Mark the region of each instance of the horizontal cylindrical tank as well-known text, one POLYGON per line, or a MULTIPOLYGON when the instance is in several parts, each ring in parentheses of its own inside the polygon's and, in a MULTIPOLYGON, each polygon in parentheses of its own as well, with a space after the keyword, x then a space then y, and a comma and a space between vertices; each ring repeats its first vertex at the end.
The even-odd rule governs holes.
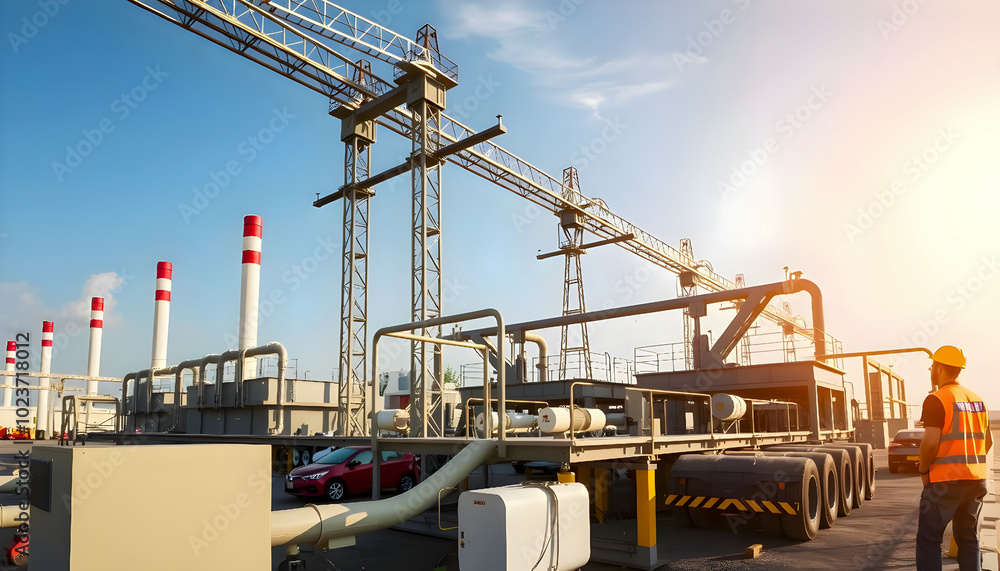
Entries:
POLYGON ((718 393, 713 395, 711 401, 712 413, 714 417, 721 421, 730 421, 739 419, 743 417, 747 410, 747 405, 745 400, 737 396, 724 393, 718 393))
POLYGON ((602 430, 607 423, 607 418, 604 412, 598 409, 577 407, 571 410, 566 407, 547 407, 539 410, 538 425, 543 433, 558 433, 570 431, 577 432, 588 432, 602 430))
MULTIPOLYGON (((535 427, 536 419, 536 415, 514 412, 507 412, 504 416, 504 427, 507 432, 522 430, 521 431, 531 430, 535 427)), ((476 427, 480 434, 485 434, 485 413, 479 413, 476 418, 476 427)), ((491 426, 494 433, 497 432, 500 422, 499 416, 497 412, 491 410, 491 426)))
POLYGON ((727 508, 737 509, 747 517, 778 515, 777 523, 787 536, 801 541, 814 538, 820 526, 822 504, 819 474, 815 463, 810 458, 788 457, 685 454, 677 459, 670 471, 669 492, 677 502, 674 508, 685 511, 692 521, 706 515, 717 515, 727 508), (754 503, 762 509, 754 509, 754 503))
POLYGON ((831 528, 836 521, 838 515, 839 503, 842 492, 839 485, 838 470, 832 456, 826 453, 818 452, 779 452, 727 451, 726 455, 751 456, 755 457, 768 456, 802 457, 811 459, 816 465, 819 471, 823 502, 820 528, 831 528))
POLYGON ((410 416, 408 411, 400 409, 387 409, 376 412, 376 424, 379 430, 383 430, 401 432, 407 431, 409 427, 410 416))

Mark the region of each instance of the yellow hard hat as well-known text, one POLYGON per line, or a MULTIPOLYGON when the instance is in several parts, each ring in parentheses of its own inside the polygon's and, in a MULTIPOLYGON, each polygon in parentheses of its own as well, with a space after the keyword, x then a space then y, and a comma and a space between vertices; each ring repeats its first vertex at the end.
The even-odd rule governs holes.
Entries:
POLYGON ((952 366, 958 367, 963 369, 966 368, 967 360, 962 350, 954 346, 946 345, 938 348, 931 357, 933 361, 952 366))

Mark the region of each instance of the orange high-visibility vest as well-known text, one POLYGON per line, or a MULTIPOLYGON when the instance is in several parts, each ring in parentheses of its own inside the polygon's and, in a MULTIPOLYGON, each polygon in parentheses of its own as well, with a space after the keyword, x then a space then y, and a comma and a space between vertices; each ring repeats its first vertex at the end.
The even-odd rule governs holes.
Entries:
POLYGON ((944 420, 939 447, 929 472, 930 482, 938 482, 965 480, 985 480, 987 476, 986 433, 989 428, 988 412, 980 397, 968 389, 956 383, 952 383, 941 388, 933 394, 940 399, 944 407, 944 420))

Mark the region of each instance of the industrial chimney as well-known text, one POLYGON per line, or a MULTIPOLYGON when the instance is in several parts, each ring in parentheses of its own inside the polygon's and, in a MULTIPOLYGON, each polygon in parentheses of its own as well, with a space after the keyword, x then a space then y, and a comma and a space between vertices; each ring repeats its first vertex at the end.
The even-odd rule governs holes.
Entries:
MULTIPOLYGON (((242 251, 242 269, 240 315, 238 350, 255 347, 257 343, 258 310, 262 235, 262 217, 253 215, 244 216, 242 251)), ((254 359, 247 359, 244 369, 246 378, 254 378, 256 374, 256 363, 254 359)))
MULTIPOLYGON (((92 302, 90 326, 90 346, 87 375, 93 377, 99 376, 102 339, 104 307, 104 298, 100 297, 93 297, 92 302)), ((96 395, 98 392, 98 381, 94 380, 88 380, 86 395, 96 395)))
POLYGON ((157 263, 157 271, 155 297, 151 369, 166 368, 167 346, 169 319, 169 311, 171 296, 172 266, 171 262, 161 261, 157 263))
POLYGON ((39 387, 36 411, 36 439, 46 439, 49 420, 50 387, 50 377, 43 376, 51 372, 51 360, 54 332, 54 323, 50 321, 43 321, 42 330, 40 375, 44 375, 39 378, 39 387))

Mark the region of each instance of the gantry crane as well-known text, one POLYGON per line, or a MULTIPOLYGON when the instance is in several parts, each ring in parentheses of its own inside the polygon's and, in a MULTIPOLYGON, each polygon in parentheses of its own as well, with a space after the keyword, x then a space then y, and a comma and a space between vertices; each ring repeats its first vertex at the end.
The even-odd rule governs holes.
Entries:
MULTIPOLYGON (((341 312, 340 401, 344 435, 366 433, 365 412, 369 201, 377 184, 399 174, 411 173, 413 192, 413 275, 411 281, 414 322, 441 315, 441 162, 449 161, 558 215, 572 212, 581 228, 608 243, 613 243, 658 266, 682 276, 689 276, 708 292, 734 289, 736 285, 611 211, 603 202, 586 196, 489 140, 505 131, 500 123, 479 133, 444 113, 444 92, 458 83, 458 67, 439 53, 434 29, 425 25, 415 42, 327 0, 128 0, 134 4, 327 97, 331 103, 331 114, 341 119, 345 154, 345 183, 340 189, 313 202, 318 208, 341 198, 344 202, 344 261, 341 312), (413 152, 399 165, 375 175, 370 174, 371 152, 377 124, 411 140, 413 152), (355 61, 332 50, 326 42, 335 42, 359 51, 376 60, 393 65, 393 82, 373 73, 368 61, 355 61)), ((415 343, 411 360, 411 435, 439 435, 443 429, 440 412, 441 354, 426 350, 423 343, 415 343)), ((789 327, 794 332, 813 340, 813 331, 799 325, 788 311, 766 303, 744 305, 739 311, 789 327)), ((735 344, 746 331, 734 329, 720 337, 719 344, 735 344)), ((439 331, 425 330, 422 335, 439 336, 439 331)))

